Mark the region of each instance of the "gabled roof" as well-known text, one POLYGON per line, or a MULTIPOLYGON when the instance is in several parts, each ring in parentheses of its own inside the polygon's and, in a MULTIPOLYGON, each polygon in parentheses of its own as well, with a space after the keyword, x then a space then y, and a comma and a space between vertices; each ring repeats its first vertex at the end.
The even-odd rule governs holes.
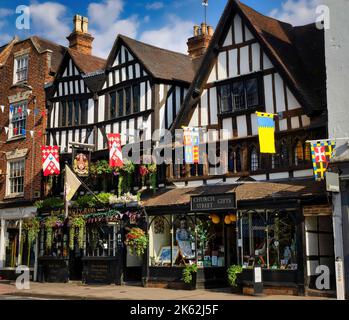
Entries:
POLYGON ((51 41, 37 36, 36 36, 29 37, 40 54, 41 53, 47 50, 53 51, 52 52, 51 66, 51 70, 55 73, 58 71, 60 64, 67 49, 67 48, 51 41))
POLYGON ((116 52, 122 42, 130 51, 143 65, 148 72, 155 78, 172 81, 182 81, 187 83, 191 83, 195 75, 196 69, 196 63, 187 55, 153 46, 130 38, 123 35, 118 35, 108 59, 107 68, 111 67, 114 61, 116 52))
POLYGON ((85 54, 73 49, 67 49, 68 52, 77 67, 82 73, 87 74, 95 72, 104 70, 106 65, 106 60, 92 55, 85 54))
POLYGON ((19 41, 18 37, 14 37, 10 42, 0 47, 0 67, 5 64, 11 52, 13 45, 19 41))
POLYGON ((325 78, 324 32, 316 28, 315 24, 297 27, 293 27, 292 25, 263 15, 243 4, 238 0, 229 0, 220 19, 210 44, 178 115, 172 125, 171 129, 179 128, 189 118, 204 86, 218 53, 219 46, 223 43, 225 35, 232 22, 232 18, 235 13, 238 13, 254 35, 281 75, 288 85, 293 94, 298 98, 308 115, 324 110, 326 105, 325 78))
POLYGON ((309 113, 323 109, 324 105, 325 85, 325 65, 324 42, 324 31, 317 28, 315 23, 303 26, 294 27, 290 24, 265 16, 261 14, 237 0, 234 0, 237 6, 255 31, 257 31, 260 39, 269 52, 276 65, 280 67, 288 79, 300 95, 303 100, 303 104, 309 113))
POLYGON ((88 87, 92 92, 96 92, 101 89, 105 80, 105 72, 106 60, 98 57, 82 53, 76 50, 68 48, 61 62, 54 81, 47 86, 47 95, 51 96, 55 93, 55 89, 54 85, 63 73, 66 67, 67 62, 72 59, 75 65, 81 74, 85 82, 88 87))

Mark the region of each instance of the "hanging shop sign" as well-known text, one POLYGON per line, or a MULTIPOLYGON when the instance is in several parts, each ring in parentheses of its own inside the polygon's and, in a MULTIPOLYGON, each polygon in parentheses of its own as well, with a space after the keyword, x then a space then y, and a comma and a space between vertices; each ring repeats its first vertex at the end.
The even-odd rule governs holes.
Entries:
POLYGON ((81 152, 82 153, 77 153, 74 159, 73 164, 73 169, 75 173, 79 176, 83 177, 84 176, 88 176, 89 172, 89 159, 88 154, 83 153, 81 152))
POLYGON ((236 207, 236 194, 234 193, 226 193, 224 194, 208 195, 192 196, 191 199, 191 211, 209 211, 214 210, 235 209, 236 207))

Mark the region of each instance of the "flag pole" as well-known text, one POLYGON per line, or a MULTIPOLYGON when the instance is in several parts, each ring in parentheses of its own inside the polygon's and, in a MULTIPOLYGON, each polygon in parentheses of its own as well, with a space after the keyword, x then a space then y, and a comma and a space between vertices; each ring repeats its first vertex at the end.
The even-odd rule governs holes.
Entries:
MULTIPOLYGON (((105 207, 104 203, 101 202, 92 190, 88 187, 86 183, 81 180, 69 166, 67 163, 66 166, 68 166, 72 171, 81 184, 88 192, 92 193, 92 194, 97 201, 98 202, 103 205, 104 208, 107 209, 107 207, 105 207)), ((68 210, 68 205, 66 205, 66 210, 68 210)), ((66 202, 68 203, 67 200, 66 202)))

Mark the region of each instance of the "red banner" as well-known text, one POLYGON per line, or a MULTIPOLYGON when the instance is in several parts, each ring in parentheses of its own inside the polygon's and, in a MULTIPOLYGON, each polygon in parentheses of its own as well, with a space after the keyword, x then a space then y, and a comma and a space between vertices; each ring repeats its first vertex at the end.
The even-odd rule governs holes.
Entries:
POLYGON ((59 152, 59 147, 57 146, 43 146, 41 147, 42 153, 42 164, 43 168, 44 176, 59 175, 60 173, 59 152))
POLYGON ((109 148, 110 152, 110 167, 119 167, 123 166, 123 159, 122 155, 121 140, 119 132, 115 134, 111 133, 107 135, 109 148))

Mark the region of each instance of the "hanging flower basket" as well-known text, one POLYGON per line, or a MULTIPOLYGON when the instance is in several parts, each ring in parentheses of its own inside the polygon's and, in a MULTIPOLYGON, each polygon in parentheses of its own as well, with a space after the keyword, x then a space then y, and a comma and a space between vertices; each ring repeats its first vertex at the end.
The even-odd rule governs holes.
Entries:
POLYGON ((70 224, 69 245, 70 250, 74 250, 74 239, 77 238, 78 240, 79 249, 83 249, 84 245, 84 239, 85 223, 86 225, 85 219, 81 216, 76 216, 72 218, 71 218, 69 222, 70 224))
POLYGON ((129 233, 126 235, 126 239, 125 243, 129 248, 131 254, 137 253, 135 254, 138 256, 142 256, 145 252, 147 248, 148 244, 148 237, 143 230, 137 227, 135 227, 130 229, 129 233))
POLYGON ((63 220, 56 216, 52 215, 48 217, 45 220, 44 224, 46 232, 46 247, 49 251, 51 249, 53 241, 53 230, 56 228, 60 228, 62 227, 64 223, 63 220))

